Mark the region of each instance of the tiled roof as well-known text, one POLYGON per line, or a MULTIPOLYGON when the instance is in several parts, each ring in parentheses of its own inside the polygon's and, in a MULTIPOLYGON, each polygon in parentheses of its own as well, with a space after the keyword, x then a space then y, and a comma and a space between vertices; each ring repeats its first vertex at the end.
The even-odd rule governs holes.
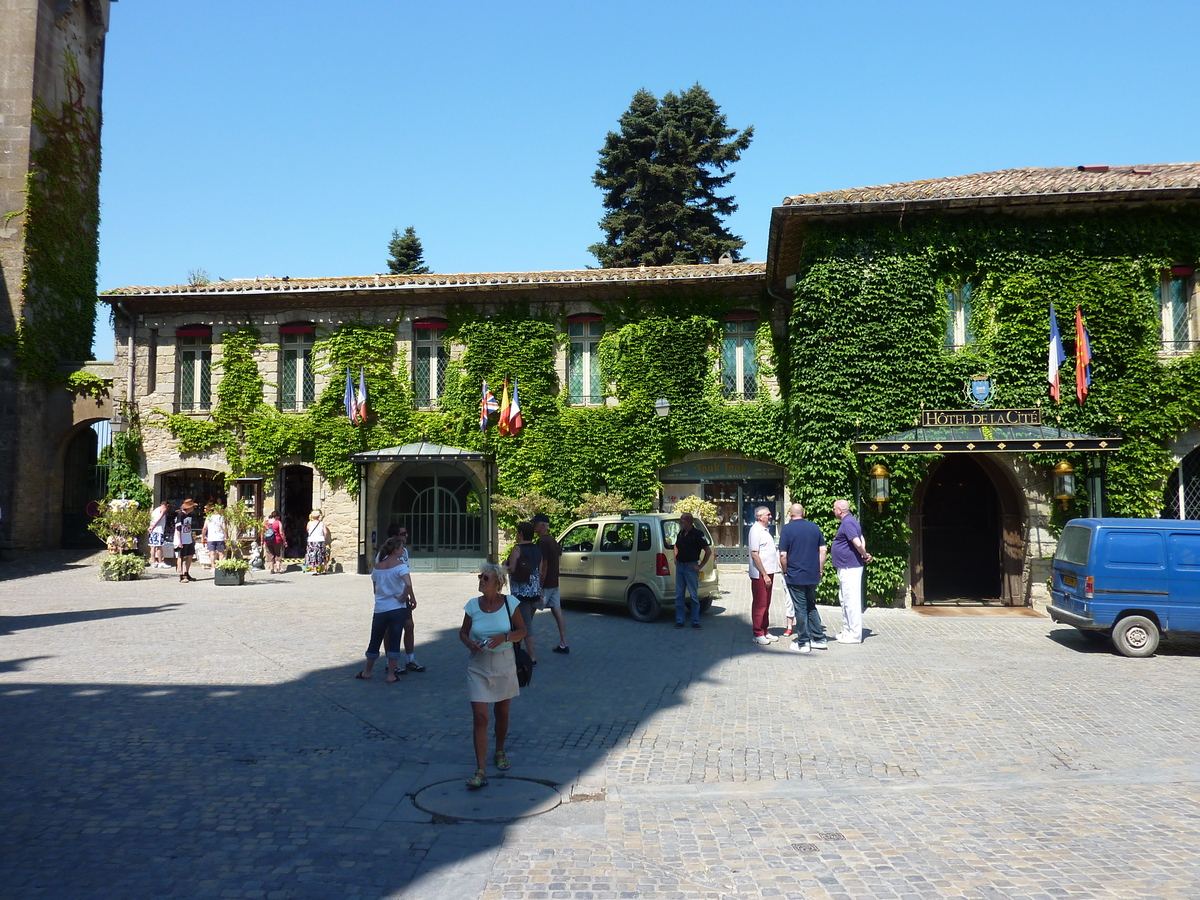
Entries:
POLYGON ((877 203, 993 197, 1016 197, 1038 195, 1081 195, 1200 188, 1200 162, 1127 166, 1094 166, 1023 168, 800 195, 785 198, 782 205, 786 207, 877 203))
POLYGON ((268 277, 211 282, 199 285, 149 286, 130 286, 104 291, 105 296, 336 291, 386 289, 390 290, 403 289, 426 290, 557 285, 637 283, 760 277, 765 274, 765 262, 744 263, 530 272, 406 275, 384 275, 324 278, 306 278, 268 277))

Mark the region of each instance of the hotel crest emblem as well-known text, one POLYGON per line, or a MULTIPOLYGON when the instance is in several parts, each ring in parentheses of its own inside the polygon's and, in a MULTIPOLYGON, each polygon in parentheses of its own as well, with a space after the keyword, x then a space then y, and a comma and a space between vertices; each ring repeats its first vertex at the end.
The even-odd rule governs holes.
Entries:
POLYGON ((990 407, 995 396, 995 382, 989 375, 981 374, 971 377, 965 384, 964 396, 967 403, 972 407, 978 409, 985 409, 990 407))

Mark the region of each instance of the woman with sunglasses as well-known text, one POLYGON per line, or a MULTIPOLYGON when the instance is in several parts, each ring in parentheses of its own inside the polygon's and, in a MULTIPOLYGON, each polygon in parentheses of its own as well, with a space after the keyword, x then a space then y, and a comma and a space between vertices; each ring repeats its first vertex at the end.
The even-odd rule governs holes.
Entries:
POLYGON ((488 783, 486 765, 488 710, 489 702, 495 706, 495 765, 501 772, 510 768, 504 749, 508 729, 510 700, 519 694, 516 666, 512 643, 522 639, 526 632, 516 597, 503 593, 507 580, 507 572, 501 565, 485 564, 478 575, 480 596, 471 599, 465 606, 465 615, 459 635, 462 643, 472 651, 468 667, 468 689, 473 715, 473 734, 477 771, 466 783, 468 788, 479 789, 488 783))

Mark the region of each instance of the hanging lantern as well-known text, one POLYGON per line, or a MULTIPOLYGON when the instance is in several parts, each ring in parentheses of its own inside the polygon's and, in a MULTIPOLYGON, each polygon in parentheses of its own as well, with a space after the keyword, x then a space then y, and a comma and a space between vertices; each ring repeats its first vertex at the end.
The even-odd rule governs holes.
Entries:
POLYGON ((878 511, 882 513, 883 505, 890 500, 890 472, 883 464, 876 464, 870 471, 870 500, 876 503, 878 511))
POLYGON ((1053 470, 1054 480, 1054 498, 1061 501, 1063 510, 1067 509, 1069 502, 1075 498, 1075 470, 1068 461, 1059 461, 1053 470))

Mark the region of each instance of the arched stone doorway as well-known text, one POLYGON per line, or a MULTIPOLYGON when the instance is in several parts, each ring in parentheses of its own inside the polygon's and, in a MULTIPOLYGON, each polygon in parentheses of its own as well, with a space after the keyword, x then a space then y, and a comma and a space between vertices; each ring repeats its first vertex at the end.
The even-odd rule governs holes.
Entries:
POLYGON ((914 494, 912 521, 913 534, 911 568, 914 603, 921 604, 950 601, 999 601, 1007 605, 1023 604, 1021 588, 1025 538, 1024 531, 1023 498, 1011 474, 993 460, 979 454, 953 454, 938 461, 914 494))
POLYGON ((68 549, 99 549, 104 544, 87 529, 95 509, 93 505, 107 495, 109 465, 107 458, 111 442, 111 434, 108 420, 100 420, 80 426, 67 443, 62 457, 63 485, 61 511, 61 547, 68 549))
POLYGON ((484 491, 469 470, 449 463, 419 463, 400 466, 389 476, 380 492, 378 507, 378 543, 382 543, 390 524, 403 524, 409 533, 408 547, 415 558, 449 561, 462 558, 471 567, 487 555, 483 499, 484 491))

